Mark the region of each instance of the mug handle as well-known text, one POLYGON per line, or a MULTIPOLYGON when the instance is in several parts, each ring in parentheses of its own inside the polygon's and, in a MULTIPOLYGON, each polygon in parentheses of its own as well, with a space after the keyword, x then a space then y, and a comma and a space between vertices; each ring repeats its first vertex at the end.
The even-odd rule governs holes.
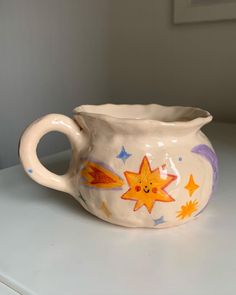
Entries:
POLYGON ((74 196, 76 195, 76 189, 73 184, 74 169, 72 163, 77 162, 80 152, 87 147, 88 141, 86 135, 72 119, 66 116, 59 114, 49 114, 33 122, 24 132, 21 137, 19 145, 19 157, 26 172, 33 180, 42 185, 51 188, 68 193, 74 196), (72 151, 72 157, 68 171, 63 175, 58 175, 50 171, 42 165, 37 155, 37 146, 41 138, 50 131, 59 131, 67 136, 71 145, 72 151))

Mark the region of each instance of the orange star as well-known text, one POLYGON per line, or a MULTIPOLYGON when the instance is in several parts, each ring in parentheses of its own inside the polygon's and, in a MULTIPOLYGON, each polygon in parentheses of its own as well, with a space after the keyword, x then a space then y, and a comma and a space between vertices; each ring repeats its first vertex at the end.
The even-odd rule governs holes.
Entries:
POLYGON ((192 214, 196 211, 197 211, 198 207, 198 201, 196 200, 195 199, 192 203, 192 200, 188 202, 186 202, 186 204, 181 206, 181 211, 180 209, 177 213, 177 218, 183 219, 187 217, 191 217, 192 214))
POLYGON ((128 200, 132 200, 136 201, 134 208, 134 212, 143 206, 145 206, 150 214, 156 201, 165 202, 170 202, 175 201, 165 190, 166 187, 177 178, 175 175, 167 174, 167 171, 165 165, 163 165, 159 168, 151 170, 150 164, 146 155, 143 159, 138 173, 131 172, 127 171, 124 172, 126 179, 130 187, 128 191, 121 196, 122 199, 128 200))
POLYGON ((190 198, 191 197, 195 191, 196 190, 199 188, 199 185, 195 183, 192 173, 189 178, 189 182, 188 183, 185 187, 185 189, 187 189, 189 193, 190 198))

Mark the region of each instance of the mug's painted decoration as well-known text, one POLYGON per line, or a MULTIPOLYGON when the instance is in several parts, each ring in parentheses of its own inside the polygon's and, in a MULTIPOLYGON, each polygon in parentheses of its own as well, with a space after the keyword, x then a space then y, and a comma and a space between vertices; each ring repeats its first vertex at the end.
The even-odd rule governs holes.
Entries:
POLYGON ((103 201, 100 208, 102 210, 106 217, 110 218, 112 215, 106 203, 106 202, 103 201))
POLYGON ((109 189, 118 188, 122 187, 124 183, 123 179, 111 170, 99 163, 89 161, 87 162, 86 162, 81 172, 82 177, 83 177, 85 182, 83 184, 87 186, 96 188, 105 189, 109 189))
POLYGON ((146 155, 141 162, 140 168, 138 173, 127 171, 124 172, 127 182, 130 188, 121 197, 122 199, 127 200, 131 200, 136 201, 136 203, 133 210, 135 211, 139 209, 144 205, 147 209, 150 214, 156 201, 163 202, 171 202, 176 201, 166 192, 165 188, 169 185, 175 180, 176 180, 177 176, 168 173, 165 164, 158 168, 151 170, 150 164, 146 155))
POLYGON ((158 224, 162 224, 166 222, 164 219, 164 216, 162 216, 156 219, 153 219, 154 225, 155 226, 160 225, 158 224))
POLYGON ((215 190, 218 178, 219 169, 218 168, 218 160, 216 155, 214 151, 208 146, 204 144, 202 144, 195 146, 191 151, 194 153, 198 154, 205 158, 211 165, 213 170, 213 177, 212 192, 212 194, 215 190))
POLYGON ((120 152, 117 156, 117 158, 121 159, 125 165, 126 160, 131 156, 133 155, 127 152, 126 151, 123 145, 122 148, 120 152))
POLYGON ((189 180, 186 186, 185 185, 185 189, 187 189, 190 197, 192 196, 195 191, 199 188, 199 186, 194 180, 194 178, 192 174, 191 174, 189 178, 189 180))
POLYGON ((192 201, 186 202, 186 204, 181 206, 181 208, 177 213, 177 218, 183 219, 189 217, 191 217, 194 212, 198 210, 198 200, 195 199, 194 201, 190 200, 192 201))
POLYGON ((19 148, 19 155, 24 168, 28 176, 41 185, 71 194, 87 211, 111 223, 123 226, 132 227, 165 228, 180 224, 191 219, 197 215, 207 203, 214 188, 218 173, 217 159, 209 141, 203 132, 199 132, 200 128, 212 120, 211 114, 198 108, 174 106, 167 107, 154 104, 144 105, 122 105, 105 104, 100 106, 90 105, 81 106, 75 109, 73 119, 59 114, 50 114, 43 117, 29 126, 21 137, 19 148), (37 156, 37 146, 43 136, 52 131, 61 132, 67 136, 72 146, 72 158, 67 172, 63 175, 58 175, 46 169, 41 163, 37 156), (193 189, 193 182, 201 187, 193 189), (108 149, 107 139, 111 141, 108 149), (191 173, 193 177, 192 182, 190 177, 191 173), (83 196, 78 196, 80 192, 83 196))

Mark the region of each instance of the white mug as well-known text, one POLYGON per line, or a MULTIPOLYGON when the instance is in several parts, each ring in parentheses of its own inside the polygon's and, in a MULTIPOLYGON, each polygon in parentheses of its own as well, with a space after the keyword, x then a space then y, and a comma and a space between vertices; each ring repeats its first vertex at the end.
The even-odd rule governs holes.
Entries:
POLYGON ((99 106, 91 105, 78 106, 74 111, 74 119, 58 114, 47 115, 31 124, 24 132, 21 138, 19 153, 21 161, 27 174, 34 180, 42 185, 71 194, 88 211, 100 218, 114 224, 130 227, 162 228, 181 224, 198 216, 206 206, 214 190, 218 174, 217 157, 207 137, 200 131, 201 127, 212 120, 212 116, 206 111, 197 108, 187 107, 166 107, 155 104, 145 105, 117 105, 108 104, 99 106), (46 169, 40 162, 35 151, 39 141, 49 131, 58 131, 64 133, 70 141, 72 150, 72 157, 69 169, 65 175, 59 176, 46 169))

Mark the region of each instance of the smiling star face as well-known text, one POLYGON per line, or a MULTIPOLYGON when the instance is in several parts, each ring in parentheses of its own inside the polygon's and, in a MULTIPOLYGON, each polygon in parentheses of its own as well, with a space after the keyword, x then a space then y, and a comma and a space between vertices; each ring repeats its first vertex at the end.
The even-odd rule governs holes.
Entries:
POLYGON ((144 206, 146 207, 150 214, 156 201, 165 202, 169 202, 176 201, 164 190, 168 185, 177 178, 175 175, 167 174, 167 171, 165 165, 162 166, 153 170, 152 171, 147 157, 145 156, 142 161, 139 172, 137 173, 127 171, 124 173, 127 181, 130 187, 128 191, 122 195, 121 199, 132 200, 136 201, 135 205, 134 210, 135 211, 144 206))

